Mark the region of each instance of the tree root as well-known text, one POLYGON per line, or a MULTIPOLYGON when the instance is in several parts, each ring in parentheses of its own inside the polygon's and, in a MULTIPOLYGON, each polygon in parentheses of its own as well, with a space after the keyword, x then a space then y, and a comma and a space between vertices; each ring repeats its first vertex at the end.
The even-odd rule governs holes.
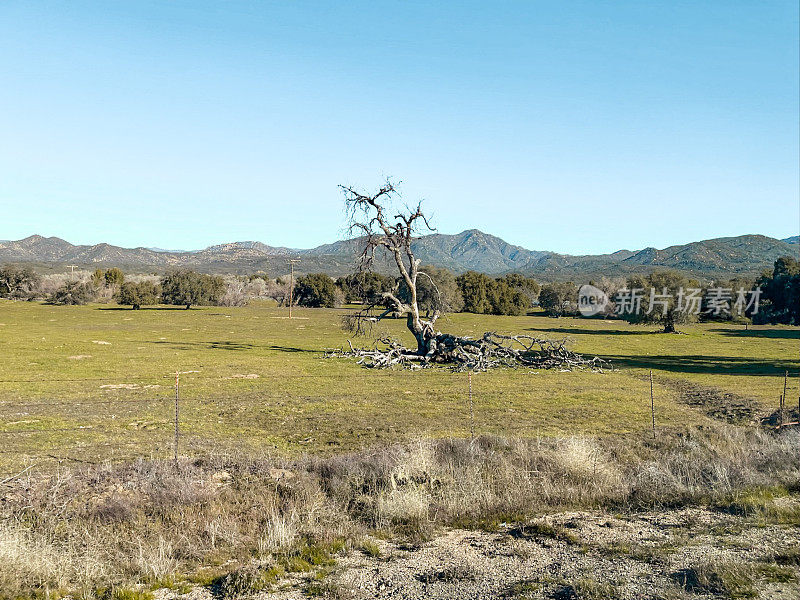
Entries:
POLYGON ((568 370, 588 368, 600 372, 609 366, 608 362, 598 357, 588 357, 569 350, 566 339, 554 340, 524 335, 504 335, 493 332, 488 332, 478 339, 439 333, 429 340, 429 351, 423 355, 405 347, 396 341, 385 338, 378 340, 373 348, 355 348, 348 340, 349 350, 329 350, 325 356, 329 358, 345 357, 357 359, 357 363, 367 368, 388 368, 397 366, 413 369, 442 365, 448 366, 455 371, 483 371, 502 366, 568 370))

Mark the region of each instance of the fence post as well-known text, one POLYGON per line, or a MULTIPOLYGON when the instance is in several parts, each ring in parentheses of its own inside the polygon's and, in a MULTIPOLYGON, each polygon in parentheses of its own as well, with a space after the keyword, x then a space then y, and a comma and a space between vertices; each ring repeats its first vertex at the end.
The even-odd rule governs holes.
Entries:
POLYGON ((175 377, 175 391, 174 414, 174 463, 177 468, 178 462, 179 427, 179 378, 180 372, 176 370, 175 377))
POLYGON ((468 396, 470 415, 470 424, 471 442, 474 442, 475 437, 474 414, 473 394, 472 387, 472 370, 468 370, 468 396))
POLYGON ((651 410, 652 428, 653 438, 655 441, 656 437, 655 421, 654 402, 653 377, 652 370, 651 369, 649 373, 650 387, 651 410))
POLYGON ((175 388, 174 411, 174 462, 177 467, 178 464, 179 434, 179 380, 180 374, 185 374, 198 373, 201 371, 195 370, 191 370, 187 371, 175 371, 175 388))

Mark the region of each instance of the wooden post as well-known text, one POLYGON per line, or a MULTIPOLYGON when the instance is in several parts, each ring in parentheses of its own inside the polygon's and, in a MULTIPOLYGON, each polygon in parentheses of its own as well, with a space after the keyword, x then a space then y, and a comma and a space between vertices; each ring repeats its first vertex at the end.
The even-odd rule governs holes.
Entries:
POLYGON ((175 371, 175 387, 174 410, 174 462, 177 467, 178 464, 179 434, 179 378, 180 374, 186 374, 197 373, 200 371, 194 370, 188 371, 175 371))
POLYGON ((292 317, 293 291, 293 270, 294 262, 290 263, 291 267, 290 283, 289 298, 289 319, 293 318, 292 317))
POLYGON ((468 394, 470 414, 470 422, 471 442, 474 442, 475 437, 474 416, 473 394, 472 391, 472 373, 471 369, 468 373, 468 394))
POLYGON ((785 405, 788 398, 787 394, 788 376, 788 370, 785 372, 783 392, 781 406, 782 413, 785 409, 785 405))
POLYGON ((175 373, 175 391, 174 414, 174 461, 176 467, 178 463, 179 426, 179 377, 180 373, 179 371, 175 373))
POLYGON ((654 403, 653 378, 652 369, 649 374, 650 384, 651 411, 653 440, 657 439, 656 438, 655 420, 654 403))
POLYGON ((294 283, 293 269, 295 263, 300 262, 300 259, 290 259, 288 262, 290 266, 290 279, 289 302, 289 319, 293 318, 292 317, 293 291, 294 283))

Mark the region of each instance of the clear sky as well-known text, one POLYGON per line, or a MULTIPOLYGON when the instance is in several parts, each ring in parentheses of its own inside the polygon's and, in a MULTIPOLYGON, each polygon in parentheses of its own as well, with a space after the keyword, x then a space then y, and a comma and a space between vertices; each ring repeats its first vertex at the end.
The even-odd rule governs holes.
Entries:
POLYGON ((0 14, 0 239, 16 239, 35 233, 60 236, 72 242, 193 249, 224 241, 259 240, 272 245, 309 247, 340 238, 344 227, 339 183, 372 188, 388 175, 402 181, 405 200, 424 199, 441 233, 477 228, 531 249, 592 253, 673 244, 720 236, 760 233, 777 237, 796 235, 800 226, 798 158, 798 1, 628 1, 335 2, 68 1, 2 0, 0 14))

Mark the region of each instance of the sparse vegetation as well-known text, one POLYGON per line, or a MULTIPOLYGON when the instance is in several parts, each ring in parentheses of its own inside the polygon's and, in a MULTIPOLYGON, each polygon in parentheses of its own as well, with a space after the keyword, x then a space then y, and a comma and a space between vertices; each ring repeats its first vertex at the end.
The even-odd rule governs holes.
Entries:
MULTIPOLYGON (((65 309, 27 302, 5 304, 0 322, 9 345, 0 369, 5 416, 0 431, 30 431, 4 438, 8 452, 0 457, 10 475, 48 454, 92 461, 167 454, 173 393, 163 375, 199 365, 203 371, 181 379, 182 456, 180 471, 160 460, 69 468, 45 457, 39 467, 8 483, 4 514, 0 589, 75 590, 88 599, 106 589, 150 590, 154 585, 217 585, 239 568, 251 569, 229 579, 230 589, 257 565, 258 580, 282 582, 291 571, 309 579, 308 593, 335 594, 338 545, 360 548, 365 560, 379 559, 361 541, 371 536, 411 543, 435 539, 446 527, 477 527, 500 532, 518 527, 531 535, 518 543, 553 543, 579 553, 586 543, 579 532, 552 521, 552 532, 536 525, 543 512, 568 508, 603 509, 706 506, 718 513, 765 527, 795 522, 797 433, 773 434, 719 424, 680 401, 678 393, 658 381, 679 380, 737 391, 752 390, 756 409, 782 385, 782 367, 798 368, 784 356, 796 345, 796 331, 782 327, 745 329, 716 323, 686 325, 682 336, 657 336, 625 323, 451 314, 449 326, 465 335, 492 326, 573 335, 578 346, 590 351, 604 346, 621 370, 598 376, 579 373, 495 371, 474 378, 477 433, 505 433, 510 437, 479 436, 475 443, 451 438, 468 436, 469 421, 463 410, 465 376, 439 371, 364 376, 350 361, 320 361, 321 351, 340 335, 336 310, 297 309, 298 320, 275 319, 286 311, 264 303, 233 309, 121 312, 94 305, 65 309), (656 373, 658 436, 654 442, 649 433, 649 385, 638 376, 652 367, 656 373), (732 369, 721 373, 705 367, 699 356, 727 356, 732 369), (426 394, 406 395, 409 378, 424 378, 426 394), (439 439, 411 443, 409 439, 424 429, 439 439), (68 400, 63 404, 35 404, 45 397, 68 400), (120 554, 119 539, 138 540, 120 554), (63 507, 66 496, 89 500, 63 507), (567 429, 581 435, 552 437, 567 429), (334 569, 319 583, 312 577, 334 569), (232 435, 241 448, 230 451, 232 435)), ((675 553, 665 546, 618 546, 619 555, 659 566, 675 553)), ((382 325, 398 336, 407 335, 401 321, 389 320, 382 325)), ((522 546, 514 552, 518 560, 531 560, 522 546)))
POLYGON ((91 285, 87 283, 82 283, 75 281, 71 281, 66 283, 52 294, 49 299, 50 304, 63 305, 83 305, 93 300, 95 296, 94 291, 91 285))
MULTIPOLYGON (((375 549, 358 542, 368 530, 414 541, 468 515, 478 518, 515 514, 526 520, 545 510, 595 507, 638 508, 660 504, 713 504, 738 491, 797 484, 800 474, 795 452, 800 439, 796 431, 775 436, 722 425, 716 430, 671 436, 653 444, 621 446, 619 440, 604 442, 577 438, 528 440, 481 437, 473 444, 466 440, 434 440, 326 459, 307 457, 275 468, 274 459, 224 453, 182 462, 178 470, 171 462, 142 460, 129 464, 79 468, 30 478, 6 495, 0 539, 0 597, 13 598, 27 590, 66 589, 91 597, 91 591, 168 579, 179 581, 207 564, 224 565, 223 571, 209 580, 231 597, 266 590, 286 573, 315 573, 334 566, 347 541, 374 557, 375 549), (293 534, 277 534, 265 545, 262 533, 274 529, 277 522, 291 522, 293 534), (118 539, 136 539, 134 547, 120 547, 118 539), (596 459, 586 465, 586 450, 596 459), (87 501, 64 503, 70 497, 87 501)), ((766 563, 733 565, 719 563, 685 572, 681 585, 734 594, 749 589, 757 579, 791 580, 792 569, 766 563)), ((567 528, 541 520, 532 520, 509 532, 521 539, 547 538, 573 546, 580 541, 567 528)), ((419 575, 429 582, 476 578, 474 568, 461 562, 419 575)), ((564 582, 573 587, 578 597, 595 598, 611 592, 607 582, 564 582)))

